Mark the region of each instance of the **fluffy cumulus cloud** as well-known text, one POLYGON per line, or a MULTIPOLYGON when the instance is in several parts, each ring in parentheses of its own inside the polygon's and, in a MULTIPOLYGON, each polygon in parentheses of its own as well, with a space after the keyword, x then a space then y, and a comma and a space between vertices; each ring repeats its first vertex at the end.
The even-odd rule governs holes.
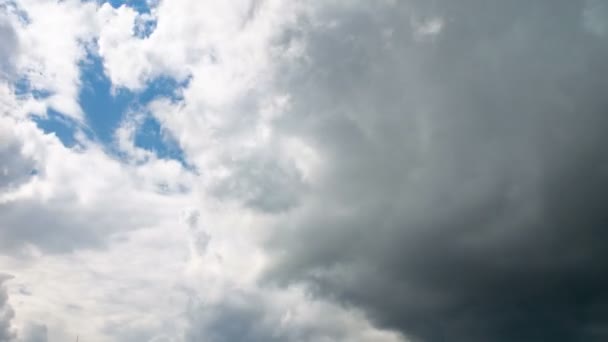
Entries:
POLYGON ((4 1, 3 8, 8 12, 13 29, 16 33, 17 47, 13 50, 18 51, 15 61, 15 65, 24 85, 32 92, 42 92, 49 96, 43 102, 44 106, 61 112, 70 117, 81 120, 83 115, 77 100, 80 85, 79 72, 79 63, 86 56, 86 45, 90 43, 94 37, 96 21, 90 20, 95 14, 95 7, 92 2, 82 3, 78 1, 28 1, 4 1))
POLYGON ((512 1, 487 0, 325 1, 242 0, 225 2, 185 0, 157 1, 0 0, 0 272, 12 275, 0 277, 0 341, 270 341, 384 341, 389 342, 490 341, 602 341, 608 338, 606 223, 608 176, 606 96, 608 64, 608 5, 596 0, 512 1))

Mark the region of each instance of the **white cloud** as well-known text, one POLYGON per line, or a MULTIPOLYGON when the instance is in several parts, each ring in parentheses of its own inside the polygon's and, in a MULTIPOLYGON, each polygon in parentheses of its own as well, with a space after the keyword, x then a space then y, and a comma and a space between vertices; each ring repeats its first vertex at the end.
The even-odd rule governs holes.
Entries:
POLYGON ((21 173, 18 184, 0 194, 2 217, 0 224, 5 227, 21 227, 17 229, 3 229, 3 248, 19 249, 30 244, 38 248, 53 250, 70 250, 81 245, 100 245, 108 234, 130 229, 143 228, 168 216, 176 215, 187 194, 181 189, 187 188, 187 172, 175 161, 152 160, 149 164, 128 166, 107 155, 96 145, 83 146, 79 149, 69 149, 63 146, 55 136, 42 134, 32 123, 15 121, 7 119, 2 121, 15 136, 15 142, 11 146, 22 146, 13 148, 15 161, 3 166, 7 171, 7 176, 17 172, 21 173), (159 208, 149 213, 151 207, 159 208))
POLYGON ((48 92, 50 96, 43 101, 44 105, 55 110, 78 120, 83 120, 83 114, 78 101, 80 78, 79 64, 86 56, 86 45, 91 43, 96 31, 95 15, 96 5, 92 2, 84 4, 76 0, 61 1, 37 0, 25 0, 17 2, 18 12, 11 13, 12 24, 17 34, 18 46, 19 53, 16 61, 17 72, 28 80, 31 88, 40 91, 48 92))

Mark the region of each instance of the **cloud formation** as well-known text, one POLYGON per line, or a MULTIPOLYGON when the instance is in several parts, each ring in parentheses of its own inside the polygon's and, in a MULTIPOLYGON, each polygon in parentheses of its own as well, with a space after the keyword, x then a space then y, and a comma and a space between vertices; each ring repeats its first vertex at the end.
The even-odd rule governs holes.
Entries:
POLYGON ((72 340, 78 335, 89 341, 425 341, 602 341, 608 337, 605 211, 608 183, 606 78, 608 53, 605 4, 596 0, 549 0, 527 1, 474 0, 286 1, 279 0, 222 2, 191 0, 130 2, 22 0, 0 5, 0 233, 0 270, 17 275, 0 290, 0 341, 22 338, 26 341, 72 340), (100 98, 142 97, 141 103, 123 108, 99 100, 100 111, 88 114, 81 102, 82 87, 96 87, 91 77, 109 80, 108 90, 88 89, 100 98), (172 137, 181 157, 161 156, 138 140, 146 122, 158 123, 158 138, 172 137), (118 122, 106 141, 98 141, 89 131, 108 118, 90 118, 104 114, 118 122), (64 145, 61 130, 44 125, 52 113, 74 137, 74 144, 64 145), (94 59, 101 67, 82 72, 84 65, 94 59))
POLYGON ((14 55, 16 51, 17 43, 17 38, 15 32, 12 27, 10 23, 7 19, 5 15, 0 13, 0 38, 3 43, 1 48, 0 46, 0 77, 3 78, 9 77, 12 72, 14 60, 14 55))
POLYGON ((256 292, 235 290, 231 291, 231 296, 219 302, 211 304, 197 303, 190 310, 190 327, 185 337, 185 341, 207 341, 211 342, 246 341, 288 341, 301 342, 324 341, 363 341, 396 342, 401 341, 399 334, 383 331, 379 331, 370 325, 360 312, 347 311, 303 295, 301 291, 294 289, 287 291, 265 288, 256 292))
POLYGON ((144 168, 124 165, 108 156, 101 150, 94 146, 81 152, 65 148, 56 137, 43 134, 30 123, 23 123, 10 119, 0 121, 1 139, 6 142, 0 150, 1 155, 6 155, 2 169, 0 201, 0 220, 1 232, 0 253, 19 251, 28 244, 46 251, 63 252, 86 246, 102 246, 106 238, 113 233, 150 226, 174 215, 172 206, 179 208, 182 196, 178 191, 185 172, 176 161, 153 161, 144 168), (165 208, 156 210, 153 215, 147 211, 147 206, 154 207, 159 206, 165 208), (176 192, 176 196, 169 199, 162 192, 176 192))
POLYGON ((0 274, 0 341, 7 342, 13 341, 15 337, 15 333, 12 328, 12 320, 15 314, 14 311, 8 302, 8 295, 4 283, 7 280, 12 278, 6 275, 0 274))
POLYGON ((29 323, 26 327, 24 331, 24 335, 23 340, 26 342, 48 342, 47 335, 47 327, 44 325, 33 323, 29 323))
POLYGON ((494 1, 434 2, 413 1, 385 6, 355 6, 340 3, 319 9, 297 35, 306 44, 305 69, 290 61, 284 63, 283 85, 289 89, 293 107, 279 122, 280 127, 311 145, 324 161, 310 201, 280 222, 270 245, 281 253, 268 277, 285 283, 306 282, 321 296, 364 309, 376 323, 424 341, 533 341, 542 340, 585 341, 606 339, 607 315, 601 308, 606 298, 604 213, 605 189, 608 184, 607 161, 605 154, 606 101, 601 92, 607 85, 602 75, 608 51, 604 42, 585 31, 586 2, 568 1, 523 3, 494 1), (420 28, 411 18, 442 18, 434 40, 419 40, 420 28), (330 28, 319 23, 336 22, 330 28))

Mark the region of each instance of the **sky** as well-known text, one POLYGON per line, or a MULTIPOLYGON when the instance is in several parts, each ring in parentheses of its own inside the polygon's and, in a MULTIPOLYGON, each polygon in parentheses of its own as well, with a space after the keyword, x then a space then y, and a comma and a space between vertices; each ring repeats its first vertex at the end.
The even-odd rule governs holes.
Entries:
POLYGON ((96 341, 205 342, 469 342, 608 341, 608 134, 608 2, 601 0, 230 0, 0 0, 0 342, 96 341))

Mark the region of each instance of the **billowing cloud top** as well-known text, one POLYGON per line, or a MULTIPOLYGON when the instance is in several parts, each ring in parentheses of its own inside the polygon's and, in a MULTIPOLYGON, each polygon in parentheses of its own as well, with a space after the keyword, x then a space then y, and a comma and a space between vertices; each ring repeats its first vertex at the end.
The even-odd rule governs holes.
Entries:
POLYGON ((608 121, 608 4, 600 0, 503 1, 499 0, 315 1, 257 0, 217 1, 184 0, 158 1, 0 0, 0 342, 69 341, 294 341, 466 342, 599 341, 608 340, 608 230, 608 157, 606 153, 608 121))

